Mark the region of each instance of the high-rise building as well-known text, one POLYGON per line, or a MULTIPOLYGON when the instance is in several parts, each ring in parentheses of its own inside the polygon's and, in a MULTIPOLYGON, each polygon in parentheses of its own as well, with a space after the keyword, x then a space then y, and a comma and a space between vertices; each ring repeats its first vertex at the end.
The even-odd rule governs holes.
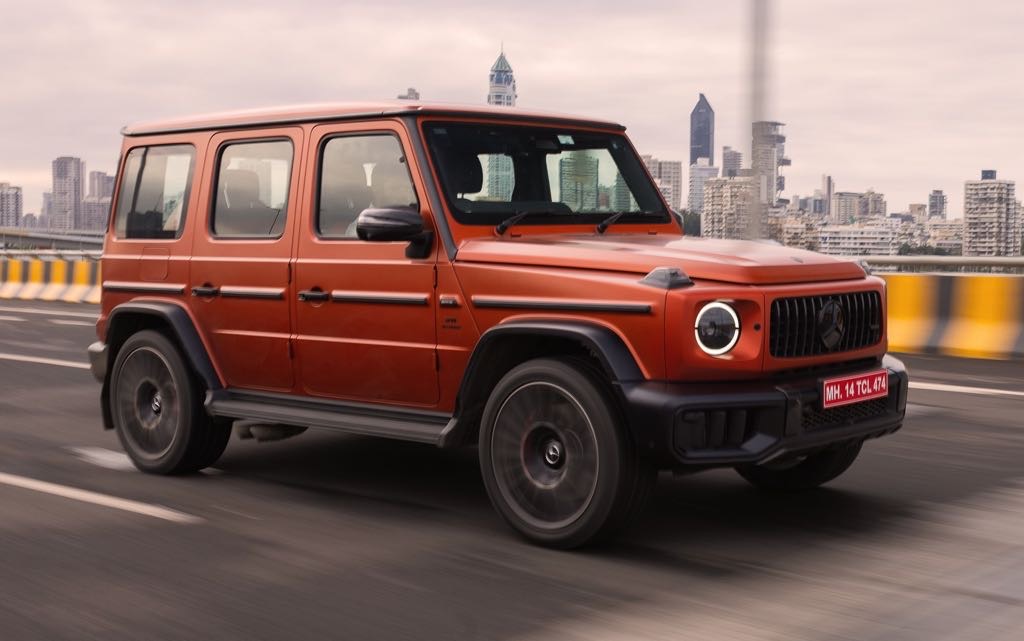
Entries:
POLYGON ((929 194, 928 209, 928 218, 939 218, 945 220, 947 217, 947 209, 948 201, 947 197, 942 190, 934 190, 929 194))
POLYGON ((714 133, 715 123, 714 112, 705 95, 701 92, 697 103, 691 113, 690 120, 690 165, 696 164, 698 158, 708 158, 710 165, 714 165, 714 133))
POLYGON ((749 224, 746 205, 749 195, 753 178, 749 177, 709 178, 704 184, 703 211, 701 215, 701 236, 713 238, 742 238, 746 236, 749 224))
POLYGON ((818 251, 824 254, 853 256, 860 255, 893 255, 897 253, 899 245, 896 233, 892 226, 878 222, 861 225, 827 225, 820 228, 819 237, 818 251))
MULTIPOLYGON (((517 95, 514 74, 512 69, 502 50, 491 68, 489 76, 489 90, 486 102, 491 105, 510 107, 515 107, 517 95)), ((512 159, 507 155, 490 154, 487 161, 487 182, 488 196, 494 200, 510 201, 514 184, 512 159)))
POLYGON ((831 200, 830 209, 831 213, 830 218, 832 222, 842 225, 849 223, 861 216, 861 204, 862 194, 854 192, 834 192, 831 200))
POLYGON ((821 197, 824 201, 824 210, 814 213, 822 213, 827 216, 831 216, 831 208, 832 198, 835 192, 835 184, 832 176, 823 174, 822 177, 821 197))
POLYGON ((1021 223, 1015 195, 1015 181, 998 179, 995 170, 983 170, 981 180, 965 181, 964 220, 965 227, 964 234, 963 256, 1016 256, 1021 254, 1021 223))
POLYGON ((682 161, 660 160, 650 155, 642 155, 641 157, 651 175, 659 185, 664 196, 672 208, 677 210, 681 207, 682 185, 682 161))
POLYGON ((396 99, 407 100, 413 100, 415 101, 420 100, 420 94, 414 87, 409 87, 406 93, 398 95, 396 99))
POLYGON ((778 196, 785 188, 785 181, 779 172, 780 168, 791 164, 791 160, 785 157, 785 143, 786 139, 782 132, 783 123, 766 121, 752 122, 752 164, 753 172, 759 181, 761 202, 773 207, 777 202, 778 196))
POLYGON ((88 196, 102 199, 103 198, 112 197, 114 185, 114 177, 107 174, 101 171, 90 171, 88 175, 88 196))
POLYGON ((596 211, 598 203, 599 181, 599 160, 588 152, 576 152, 567 155, 559 161, 559 199, 574 211, 596 211))
POLYGON ((928 216, 928 209, 926 204, 920 203, 913 203, 908 205, 908 214, 913 217, 915 222, 923 224, 923 223, 927 222, 928 216))
POLYGON ((23 196, 21 187, 13 186, 7 183, 0 183, 0 227, 18 227, 21 223, 23 208, 23 196))
POLYGON ((862 194, 861 215, 868 217, 883 217, 887 216, 887 204, 883 194, 876 193, 871 188, 862 194))
POLYGON ((729 146, 724 146, 722 152, 722 177, 734 177, 740 175, 742 167, 742 152, 734 150, 729 146))
POLYGON ((705 206, 705 185, 709 179, 718 177, 718 168, 711 166, 708 158, 698 158, 696 163, 689 168, 689 180, 688 203, 687 207, 690 212, 697 213, 702 213, 705 206))
POLYGON ((74 157, 59 157, 52 162, 52 204, 49 219, 49 226, 57 229, 70 229, 77 228, 81 223, 81 204, 84 196, 85 178, 85 164, 81 159, 74 157))
POLYGON ((629 188, 621 174, 617 174, 616 178, 611 191, 610 204, 613 211, 635 211, 637 208, 637 204, 629 188))

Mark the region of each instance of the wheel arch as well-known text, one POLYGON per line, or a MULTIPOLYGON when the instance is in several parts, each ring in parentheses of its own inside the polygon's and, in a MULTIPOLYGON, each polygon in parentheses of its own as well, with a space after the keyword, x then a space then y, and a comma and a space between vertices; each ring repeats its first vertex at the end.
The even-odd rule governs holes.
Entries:
MULTIPOLYGON (((207 390, 214 391, 224 388, 222 382, 193 321, 185 308, 175 303, 159 301, 132 301, 116 306, 107 318, 105 341, 112 366, 122 345, 133 334, 146 329, 161 331, 178 346, 187 364, 199 378, 207 390)), ((113 423, 109 405, 109 389, 113 366, 107 369, 101 392, 104 429, 113 429, 113 423)))
POLYGON ((442 434, 439 443, 440 447, 453 447, 473 442, 479 431, 479 425, 485 403, 495 384, 510 370, 517 365, 535 358, 557 356, 581 357, 590 360, 615 388, 618 383, 645 379, 643 372, 629 348, 621 337, 608 327, 583 321, 537 320, 523 320, 499 324, 485 331, 474 349, 463 375, 457 398, 454 416, 442 434))

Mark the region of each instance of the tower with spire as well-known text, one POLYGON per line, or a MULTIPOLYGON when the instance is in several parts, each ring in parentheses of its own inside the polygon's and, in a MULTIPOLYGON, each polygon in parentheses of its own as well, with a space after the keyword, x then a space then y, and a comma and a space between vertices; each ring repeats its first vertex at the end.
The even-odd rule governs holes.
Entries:
POLYGON ((502 46, 498 57, 490 69, 489 79, 490 85, 487 102, 492 105, 514 107, 516 99, 516 84, 512 67, 505 56, 502 46))
POLYGON ((697 103, 691 113, 690 142, 690 166, 695 165, 698 158, 708 158, 708 164, 714 167, 714 130, 715 126, 714 111, 705 95, 701 92, 697 103))

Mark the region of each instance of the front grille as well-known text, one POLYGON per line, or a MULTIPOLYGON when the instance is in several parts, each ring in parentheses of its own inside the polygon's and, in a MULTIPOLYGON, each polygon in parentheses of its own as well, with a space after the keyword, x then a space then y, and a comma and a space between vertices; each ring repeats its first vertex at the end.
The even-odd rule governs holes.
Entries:
POLYGON ((769 349, 772 357, 783 358, 803 357, 854 350, 879 343, 882 336, 882 308, 880 294, 875 291, 866 291, 825 295, 774 299, 771 308, 769 335, 769 349), (838 303, 844 310, 845 326, 842 335, 832 347, 827 346, 821 335, 818 319, 822 309, 831 301, 838 303))
POLYGON ((867 420, 885 413, 888 409, 889 398, 884 397, 867 401, 826 409, 809 406, 805 407, 802 418, 802 427, 805 431, 835 426, 867 420))

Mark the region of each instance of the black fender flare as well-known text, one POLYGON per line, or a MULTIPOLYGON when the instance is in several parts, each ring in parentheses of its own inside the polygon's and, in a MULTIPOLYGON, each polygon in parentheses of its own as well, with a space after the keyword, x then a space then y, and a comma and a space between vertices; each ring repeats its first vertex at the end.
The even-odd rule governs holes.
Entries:
POLYGON ((488 354, 503 341, 511 338, 530 337, 558 338, 573 341, 595 356, 610 381, 615 384, 645 380, 643 373, 632 353, 619 335, 607 327, 592 322, 565 320, 521 320, 495 325, 484 332, 475 347, 462 377, 455 414, 444 430, 439 441, 439 447, 455 446, 465 442, 466 433, 470 428, 476 408, 468 407, 467 400, 481 390, 474 389, 474 383, 478 378, 478 374, 486 365, 488 354))
MULTIPOLYGON (((130 301, 117 306, 111 312, 107 320, 104 341, 111 348, 111 337, 117 335, 121 323, 128 321, 129 317, 144 316, 159 319, 170 331, 182 350, 183 357, 200 378, 206 388, 211 392, 223 389, 222 383, 194 324, 185 309, 180 305, 174 303, 159 301, 130 301)), ((102 388, 102 403, 104 426, 110 430, 113 425, 108 402, 110 378, 117 353, 114 349, 109 349, 108 354, 110 361, 102 388)))

